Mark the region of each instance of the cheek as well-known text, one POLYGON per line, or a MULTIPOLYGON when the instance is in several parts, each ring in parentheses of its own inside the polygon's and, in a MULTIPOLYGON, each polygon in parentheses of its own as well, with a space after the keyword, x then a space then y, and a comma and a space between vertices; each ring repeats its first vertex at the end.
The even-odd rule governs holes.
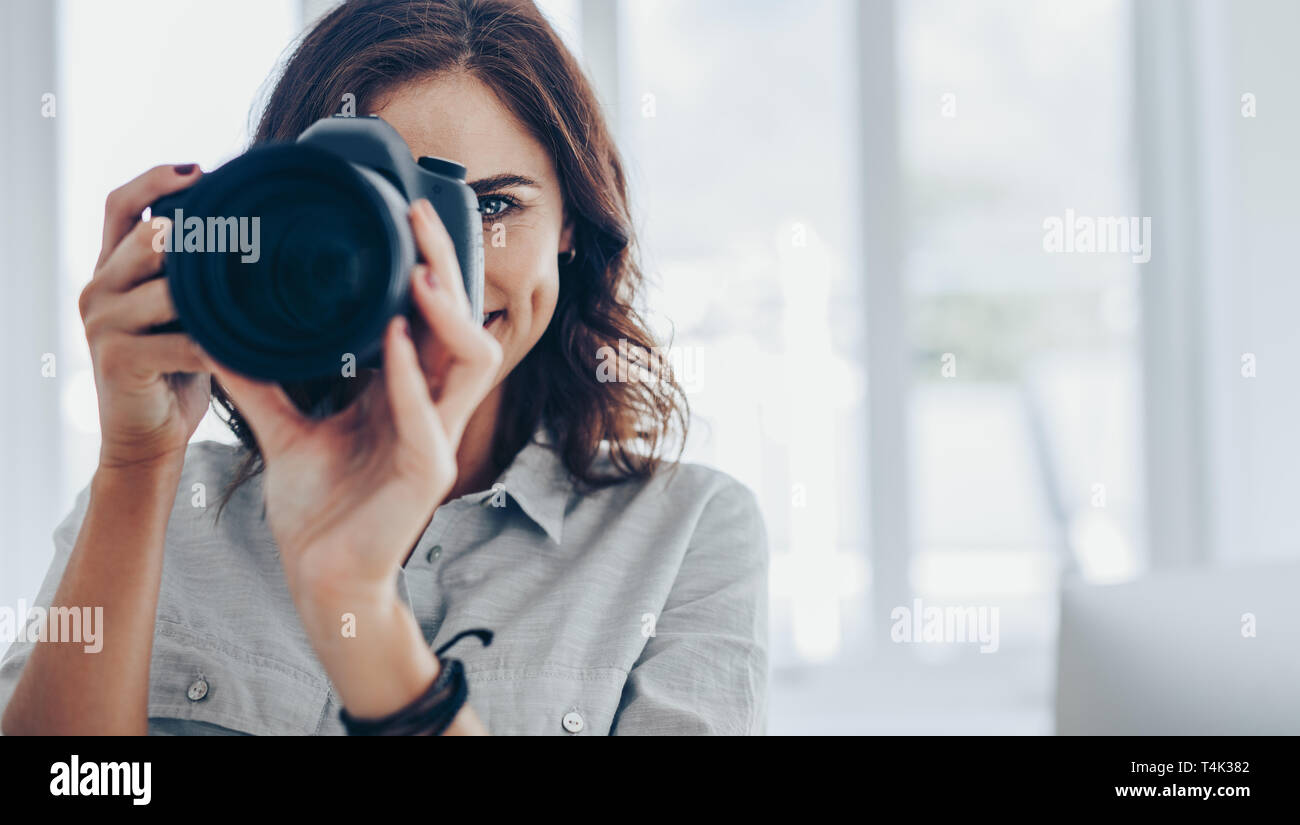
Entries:
POLYGON ((558 293, 558 268, 554 256, 546 253, 547 245, 534 242, 524 233, 518 233, 511 243, 498 247, 485 244, 485 277, 489 300, 503 301, 509 309, 517 315, 527 313, 534 317, 525 320, 531 325, 540 322, 544 327, 554 309, 558 293))
POLYGON ((505 305, 509 312, 503 345, 505 358, 502 372, 508 372, 533 348, 543 335, 553 316, 558 297, 558 268, 555 256, 547 253, 547 245, 543 243, 526 243, 524 237, 516 235, 508 245, 495 248, 485 244, 485 273, 488 301, 505 305))

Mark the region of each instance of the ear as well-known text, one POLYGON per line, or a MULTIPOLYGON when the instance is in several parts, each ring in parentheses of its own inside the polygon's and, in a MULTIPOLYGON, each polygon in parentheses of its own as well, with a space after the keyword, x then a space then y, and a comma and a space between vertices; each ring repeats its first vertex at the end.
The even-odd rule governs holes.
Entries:
POLYGON ((564 206, 563 221, 558 247, 558 252, 562 254, 573 248, 574 223, 568 206, 564 206))

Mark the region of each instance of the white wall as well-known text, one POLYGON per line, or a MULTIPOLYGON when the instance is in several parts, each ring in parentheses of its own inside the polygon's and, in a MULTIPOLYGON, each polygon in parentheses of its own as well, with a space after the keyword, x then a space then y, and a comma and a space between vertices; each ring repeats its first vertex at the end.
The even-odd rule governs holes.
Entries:
POLYGON ((56 128, 59 100, 54 98, 54 118, 42 116, 42 95, 57 92, 54 4, 0 0, 0 173, 0 264, 2 268, 0 346, 7 366, 0 394, 0 605, 14 605, 19 597, 32 597, 52 551, 51 530, 61 514, 58 493, 61 448, 59 412, 59 330, 54 318, 60 288, 57 276, 57 231, 56 128), (55 353, 55 378, 42 377, 42 356, 55 353))
POLYGON ((1222 28, 1226 72, 1219 82, 1206 84, 1201 120, 1206 140, 1206 232, 1209 236, 1205 365, 1207 408, 1210 412, 1208 488, 1215 515, 1211 554, 1227 562, 1300 555, 1300 372, 1293 367, 1300 350, 1300 270, 1295 243, 1300 234, 1300 113, 1294 88, 1300 75, 1300 52, 1295 45, 1295 32, 1300 30, 1300 4, 1284 0, 1249 0, 1222 4, 1215 13, 1222 28), (1242 353, 1255 353, 1257 378, 1241 376, 1242 353), (1255 94, 1257 117, 1243 118, 1241 96, 1255 94))

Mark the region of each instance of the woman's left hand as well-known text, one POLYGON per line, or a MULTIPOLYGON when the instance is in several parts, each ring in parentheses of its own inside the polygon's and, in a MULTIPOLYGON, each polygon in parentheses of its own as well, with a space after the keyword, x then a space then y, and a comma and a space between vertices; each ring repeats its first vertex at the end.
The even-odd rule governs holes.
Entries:
MULTIPOLYGON (((452 241, 428 201, 419 201, 411 207, 411 224, 424 261, 412 273, 411 298, 431 339, 431 355, 422 364, 405 317, 391 320, 383 341, 383 369, 342 413, 318 421, 304 417, 278 384, 254 381, 211 363, 211 368, 253 430, 265 462, 264 493, 268 522, 280 552, 288 584, 309 635, 329 670, 324 644, 333 650, 340 636, 341 612, 353 614, 358 638, 366 635, 362 614, 383 627, 395 609, 397 572, 457 477, 456 451, 470 416, 493 385, 502 357, 499 343, 471 315, 452 241)), ((340 674, 330 673, 347 704, 340 674)), ((348 709, 360 717, 368 709, 348 709)))

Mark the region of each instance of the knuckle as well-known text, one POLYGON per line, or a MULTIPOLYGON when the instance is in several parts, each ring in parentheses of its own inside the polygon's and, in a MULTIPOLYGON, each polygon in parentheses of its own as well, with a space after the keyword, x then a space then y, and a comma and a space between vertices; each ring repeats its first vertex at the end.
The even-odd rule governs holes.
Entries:
POLYGON ((99 312, 91 312, 83 321, 84 330, 87 341, 92 343, 100 339, 105 330, 105 322, 103 318, 103 314, 99 312))
POLYGON ((197 343, 185 335, 183 346, 187 356, 192 363, 198 367, 200 371, 206 371, 208 366, 206 357, 204 353, 197 343))
POLYGON ((114 189, 109 192, 105 199, 104 209, 106 217, 114 217, 124 210, 124 205, 127 195, 125 185, 114 189))
POLYGON ((82 288, 78 298, 78 309, 83 322, 87 320, 88 315, 95 302, 98 291, 96 287, 97 282, 93 279, 82 288))

